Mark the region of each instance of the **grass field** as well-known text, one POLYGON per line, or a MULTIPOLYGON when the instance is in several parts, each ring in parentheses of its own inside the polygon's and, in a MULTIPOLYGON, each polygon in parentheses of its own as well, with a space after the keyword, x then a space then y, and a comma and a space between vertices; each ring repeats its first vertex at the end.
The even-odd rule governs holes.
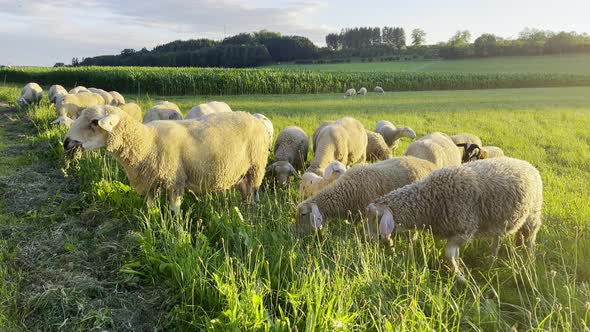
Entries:
MULTIPOLYGON (((173 218, 164 204, 160 212, 146 210, 143 200, 130 189, 121 167, 104 153, 88 153, 76 162, 66 162, 60 142, 65 131, 47 124, 55 117, 53 108, 45 103, 34 109, 0 113, 0 165, 5 166, 0 175, 0 325, 9 330, 123 330, 159 328, 169 330, 211 329, 216 330, 429 330, 524 331, 528 330, 577 331, 588 329, 590 322, 590 243, 590 87, 393 93, 344 100, 340 94, 185 97, 141 97, 137 102, 144 108, 161 99, 177 102, 185 113, 193 105, 209 100, 224 100, 235 110, 263 113, 274 122, 275 134, 288 125, 300 125, 309 135, 321 121, 351 115, 370 128, 381 118, 413 128, 419 136, 433 131, 478 133, 486 145, 500 145, 508 155, 527 160, 540 169, 545 187, 544 221, 534 259, 505 239, 498 261, 492 261, 487 241, 472 242, 461 253, 470 275, 466 284, 456 282, 441 254, 444 243, 432 239, 427 233, 396 236, 392 254, 386 254, 378 245, 362 241, 362 229, 344 220, 332 222, 319 236, 299 240, 292 235, 293 213, 298 200, 295 183, 288 188, 278 188, 265 179, 259 207, 253 211, 242 208, 236 191, 188 199, 183 203, 184 217, 173 218)), ((19 89, 11 86, 0 89, 0 100, 15 100, 19 89)), ((400 155, 410 142, 405 141, 395 155, 400 155)))
POLYGON ((318 64, 308 65, 286 64, 269 66, 270 68, 296 70, 305 70, 325 72, 338 72, 342 71, 355 72, 450 72, 473 73, 555 73, 590 74, 590 54, 568 54, 566 55, 536 56, 504 57, 496 57, 484 59, 452 60, 424 60, 418 61, 374 62, 358 62, 335 64, 318 64))

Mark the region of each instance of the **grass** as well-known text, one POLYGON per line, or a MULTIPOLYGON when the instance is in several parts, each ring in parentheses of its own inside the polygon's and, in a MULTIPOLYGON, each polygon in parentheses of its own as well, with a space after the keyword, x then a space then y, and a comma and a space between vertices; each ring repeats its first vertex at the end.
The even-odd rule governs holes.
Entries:
POLYGON ((305 70, 325 72, 339 72, 343 71, 350 72, 451 72, 474 73, 558 73, 581 74, 590 74, 590 54, 568 54, 566 55, 531 56, 503 57, 496 57, 481 59, 453 60, 425 60, 409 61, 379 62, 377 58, 372 62, 359 62, 332 64, 285 64, 268 66, 274 69, 305 70))
MULTIPOLYGON (((506 239, 497 262, 490 259, 487 241, 476 241, 463 248, 462 257, 471 274, 466 285, 456 283, 441 255, 443 244, 424 233, 397 236, 392 253, 385 253, 377 244, 363 242, 360 228, 344 220, 332 222, 319 236, 299 240, 292 235, 293 212, 298 200, 295 186, 280 188, 265 180, 259 209, 241 209, 239 195, 234 191, 197 197, 187 196, 182 217, 172 217, 165 204, 159 210, 147 211, 142 199, 129 188, 124 173, 114 160, 102 153, 85 154, 65 172, 79 184, 72 199, 77 205, 72 214, 85 216, 68 223, 60 218, 37 226, 46 231, 65 224, 76 231, 42 241, 56 251, 48 266, 55 270, 67 269, 68 259, 90 256, 96 267, 85 266, 91 276, 102 276, 65 289, 64 298, 27 286, 33 275, 43 271, 26 265, 0 273, 3 280, 24 279, 0 289, 11 301, 1 303, 12 317, 21 317, 20 324, 31 329, 58 328, 70 329, 126 329, 137 320, 121 319, 115 308, 154 302, 144 294, 154 294, 161 306, 146 313, 164 318, 150 323, 163 329, 184 330, 206 329, 219 330, 474 330, 478 331, 539 330, 585 330, 590 323, 590 210, 588 185, 590 176, 590 88, 529 89, 390 93, 362 98, 342 99, 340 95, 167 97, 143 96, 137 100, 143 108, 163 98, 178 103, 185 112, 193 105, 209 100, 226 100, 234 110, 263 113, 274 122, 275 134, 288 125, 300 125, 309 135, 320 121, 352 114, 370 129, 381 118, 412 127, 420 136, 432 131, 477 133, 487 145, 501 146, 508 155, 528 160, 540 169, 545 186, 544 225, 539 235, 537 251, 533 260, 506 239), (117 288, 143 294, 130 300, 124 292, 111 294, 102 305, 96 300, 108 294, 107 279, 117 288), (84 303, 93 310, 76 311, 67 304, 65 312, 53 309, 65 302, 84 303), (20 306, 24 299, 40 298, 44 305, 20 306), (83 238, 78 226, 90 223, 94 230, 83 238), (103 245, 113 248, 93 255, 103 245)), ((64 133, 47 125, 52 116, 50 107, 42 106, 29 112, 40 132, 36 137, 50 147, 37 162, 60 163, 63 152, 59 143, 64 133)), ((8 246, 0 246, 0 257, 13 267, 27 249, 37 245, 34 241, 7 239, 8 246)), ((49 215, 62 214, 60 207, 43 209, 49 215)), ((33 224, 38 219, 17 217, 19 223, 33 224)), ((405 141, 396 155, 400 155, 409 142, 405 141)), ((138 98, 127 95, 128 102, 138 98)), ((6 206, 1 213, 8 216, 6 206)))

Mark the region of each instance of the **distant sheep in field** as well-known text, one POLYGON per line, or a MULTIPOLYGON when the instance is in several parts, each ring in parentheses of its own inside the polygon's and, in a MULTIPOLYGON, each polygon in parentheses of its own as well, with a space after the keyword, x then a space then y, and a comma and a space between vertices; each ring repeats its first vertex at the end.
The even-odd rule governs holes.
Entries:
POLYGON ((73 88, 69 91, 69 94, 75 94, 83 92, 90 92, 86 87, 82 86, 77 86, 73 88))
POLYGON ((21 91, 21 96, 16 100, 17 104, 25 106, 32 105, 38 105, 42 99, 44 94, 43 93, 43 89, 36 83, 32 82, 25 85, 21 91))
POLYGON ((344 98, 349 97, 355 96, 357 93, 355 89, 354 88, 350 88, 352 89, 349 89, 345 92, 344 97, 344 98))
POLYGON ((157 103, 152 107, 144 114, 143 123, 146 124, 153 121, 160 120, 182 120, 183 118, 179 108, 176 104, 167 101, 163 101, 157 103))
POLYGON ((374 89, 375 94, 376 93, 380 93, 380 94, 384 93, 384 89, 382 87, 378 86, 377 85, 374 89))
POLYGON ((367 89, 364 87, 363 86, 360 90, 359 88, 358 95, 363 96, 365 96, 367 93, 367 89))

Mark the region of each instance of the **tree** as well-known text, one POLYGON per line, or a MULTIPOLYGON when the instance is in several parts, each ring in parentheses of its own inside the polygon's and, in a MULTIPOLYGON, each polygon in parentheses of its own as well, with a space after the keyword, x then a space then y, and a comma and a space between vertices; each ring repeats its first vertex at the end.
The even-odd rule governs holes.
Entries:
POLYGON ((405 48, 406 44, 406 40, 405 33, 404 29, 400 27, 397 27, 393 29, 393 34, 394 44, 396 48, 401 49, 405 48))
POLYGON ((496 55, 497 42, 499 38, 492 34, 483 34, 474 41, 475 54, 480 57, 485 57, 492 56, 496 55))
POLYGON ((75 58, 72 58, 72 61, 71 66, 73 66, 74 67, 79 65, 80 63, 77 57, 73 57, 75 58))
POLYGON ((548 38, 545 44, 545 48, 551 53, 560 53, 560 54, 573 48, 576 42, 575 41, 576 36, 575 32, 569 33, 562 31, 548 38))
POLYGON ((59 62, 55 63, 53 67, 55 68, 64 67, 65 67, 65 64, 62 62, 59 62))
POLYGON ((462 30, 464 31, 458 30, 448 42, 449 46, 459 47, 457 46, 464 46, 468 44, 471 38, 471 33, 467 30, 462 30))
POLYGON ((127 48, 129 49, 124 49, 121 51, 121 55, 124 56, 129 56, 135 54, 136 51, 133 49, 127 48))
POLYGON ((337 50, 341 48, 341 39, 339 34, 332 33, 327 35, 326 36, 325 38, 327 47, 331 49, 332 50, 337 50))
POLYGON ((412 41, 412 45, 417 46, 419 46, 426 42, 425 41, 426 34, 422 29, 416 28, 414 29, 413 29, 411 33, 412 41))

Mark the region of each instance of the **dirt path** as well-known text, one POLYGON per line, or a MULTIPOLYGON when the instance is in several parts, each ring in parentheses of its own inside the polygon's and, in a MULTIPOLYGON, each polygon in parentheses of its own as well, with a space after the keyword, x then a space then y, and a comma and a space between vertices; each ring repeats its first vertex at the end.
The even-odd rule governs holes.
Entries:
POLYGON ((86 206, 80 198, 78 185, 75 179, 64 177, 58 162, 50 160, 48 143, 32 141, 36 130, 23 114, 0 102, 0 263, 7 267, 5 275, 0 274, 0 285, 13 290, 8 299, 0 299, 0 330, 116 330, 151 331, 161 326, 163 308, 161 291, 157 288, 141 286, 136 278, 118 272, 123 264, 130 262, 138 245, 130 234, 129 226, 123 221, 114 219, 100 207, 86 206), (2 314, 10 321, 2 323, 2 314))

